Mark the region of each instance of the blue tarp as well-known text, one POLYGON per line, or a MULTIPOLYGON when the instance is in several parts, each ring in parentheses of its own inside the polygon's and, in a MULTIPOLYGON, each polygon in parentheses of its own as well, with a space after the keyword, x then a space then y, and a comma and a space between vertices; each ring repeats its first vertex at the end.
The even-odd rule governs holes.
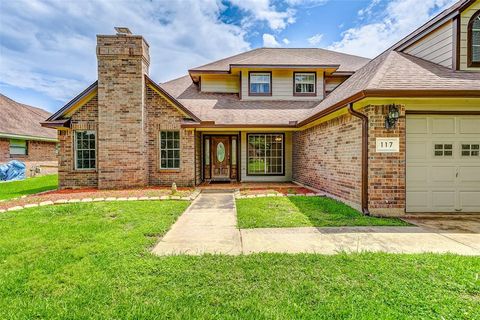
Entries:
POLYGON ((12 160, 6 164, 0 165, 0 181, 4 181, 21 180, 25 179, 26 166, 23 162, 15 160, 12 160))

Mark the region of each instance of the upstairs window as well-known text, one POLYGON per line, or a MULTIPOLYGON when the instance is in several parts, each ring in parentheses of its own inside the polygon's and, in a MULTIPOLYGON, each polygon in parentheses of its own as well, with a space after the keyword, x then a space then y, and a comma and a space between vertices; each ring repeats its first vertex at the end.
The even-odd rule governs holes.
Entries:
POLYGON ((294 72, 294 95, 303 95, 312 96, 316 95, 316 90, 315 86, 316 82, 316 75, 314 72, 306 73, 300 73, 294 72))
POLYGON ((472 17, 468 25, 468 66, 473 67, 480 67, 480 9, 472 17))
POLYGON ((10 155, 13 156, 18 156, 27 155, 28 153, 27 142, 26 140, 12 139, 10 141, 10 155))
POLYGON ((271 72, 249 72, 249 96, 271 96, 272 92, 272 81, 271 72))

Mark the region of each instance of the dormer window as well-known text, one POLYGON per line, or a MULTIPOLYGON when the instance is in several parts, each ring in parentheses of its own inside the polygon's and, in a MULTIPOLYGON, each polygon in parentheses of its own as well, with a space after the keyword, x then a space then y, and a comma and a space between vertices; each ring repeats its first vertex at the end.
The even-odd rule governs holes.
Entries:
POLYGON ((300 73, 294 72, 294 95, 299 96, 316 96, 316 72, 307 72, 309 73, 304 72, 300 73))
POLYGON ((480 9, 472 17, 468 25, 468 66, 473 67, 480 67, 480 9))
POLYGON ((272 81, 271 72, 249 72, 249 96, 272 96, 272 81))

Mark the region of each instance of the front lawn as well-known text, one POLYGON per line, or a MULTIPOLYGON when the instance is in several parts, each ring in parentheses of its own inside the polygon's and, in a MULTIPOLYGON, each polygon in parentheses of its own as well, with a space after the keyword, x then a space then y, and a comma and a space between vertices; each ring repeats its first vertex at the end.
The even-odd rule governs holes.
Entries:
POLYGON ((306 226, 325 227, 354 226, 404 226, 409 224, 397 218, 379 218, 366 216, 354 209, 338 201, 325 197, 315 197, 294 196, 290 197, 275 197, 236 199, 238 226, 241 228, 285 227, 302 227, 306 226))
POLYGON ((214 319, 396 319, 419 318, 450 319, 479 319, 480 281, 478 277, 480 258, 450 255, 398 255, 377 253, 353 254, 340 254, 332 256, 312 255, 263 254, 244 256, 187 256, 155 257, 149 251, 160 235, 164 234, 189 203, 179 201, 131 201, 106 203, 88 203, 41 207, 0 214, 0 319, 214 319))
POLYGON ((28 195, 50 190, 57 189, 58 187, 58 174, 48 175, 38 177, 28 178, 24 180, 15 181, 7 182, 0 183, 0 200, 15 198, 20 197, 24 195, 28 195))

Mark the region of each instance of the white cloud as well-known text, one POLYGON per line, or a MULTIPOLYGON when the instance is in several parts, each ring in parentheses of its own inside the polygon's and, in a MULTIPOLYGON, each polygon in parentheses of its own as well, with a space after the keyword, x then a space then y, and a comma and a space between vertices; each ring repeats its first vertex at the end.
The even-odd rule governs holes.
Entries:
POLYGON ((368 15, 370 15, 375 6, 379 4, 381 0, 372 0, 369 5, 365 8, 363 8, 358 11, 358 15, 361 17, 368 15))
POLYGON ((285 38, 281 41, 285 44, 288 45, 290 43, 289 39, 285 38))
POLYGON ((107 1, 18 0, 2 3, 0 14, 0 75, 0 84, 41 92, 54 99, 64 102, 68 101, 97 78, 95 49, 96 43, 95 34, 114 34, 113 26, 127 26, 136 34, 142 34, 149 43, 151 60, 150 74, 156 81, 164 81, 186 74, 186 69, 250 49, 250 45, 245 39, 245 32, 240 27, 222 22, 219 18, 223 5, 217 0, 207 0, 200 2, 195 0, 173 1, 167 6, 159 2, 107 1))
POLYGON ((302 6, 311 7, 323 5, 329 1, 330 0, 285 0, 286 3, 292 6, 302 6))
POLYGON ((316 46, 320 43, 323 38, 323 34, 315 34, 315 35, 307 39, 310 45, 315 46, 316 46))
POLYGON ((392 0, 386 7, 384 11, 375 11, 375 6, 380 2, 374 0, 363 10, 358 12, 362 16, 367 14, 381 17, 373 22, 346 30, 343 34, 341 40, 332 44, 328 48, 332 50, 369 57, 374 57, 414 30, 440 11, 453 4, 456 0, 392 0))
POLYGON ((276 39, 274 35, 265 33, 262 38, 263 38, 263 46, 266 47, 279 47, 280 45, 280 44, 276 39))
POLYGON ((286 26, 295 22, 295 10, 291 8, 287 8, 283 11, 279 10, 272 4, 270 0, 230 0, 230 4, 231 3, 249 14, 250 16, 243 20, 244 27, 251 25, 251 19, 259 21, 265 21, 269 26, 273 30, 283 30, 286 26))

